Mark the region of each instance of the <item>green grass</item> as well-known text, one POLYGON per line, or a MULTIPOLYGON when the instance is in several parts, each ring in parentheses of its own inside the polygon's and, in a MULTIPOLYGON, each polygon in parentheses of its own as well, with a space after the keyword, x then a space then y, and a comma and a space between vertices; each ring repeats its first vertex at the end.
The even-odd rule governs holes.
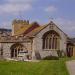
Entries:
POLYGON ((61 59, 63 60, 59 59, 61 60, 51 60, 47 61, 33 62, 17 62, 9 61, 11 62, 4 61, 0 61, 0 75, 69 75, 65 65, 65 61, 67 60, 61 59))

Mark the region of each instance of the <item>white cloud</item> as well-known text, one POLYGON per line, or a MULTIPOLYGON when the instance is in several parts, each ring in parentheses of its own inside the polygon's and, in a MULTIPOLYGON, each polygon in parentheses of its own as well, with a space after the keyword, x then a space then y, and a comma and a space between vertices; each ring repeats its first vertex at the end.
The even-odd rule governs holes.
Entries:
POLYGON ((52 0, 50 1, 57 2, 61 0, 59 0, 52 0))
POLYGON ((66 33, 70 36, 74 36, 75 38, 75 32, 74 34, 75 30, 75 20, 70 20, 62 18, 58 18, 54 20, 54 21, 59 27, 60 28, 66 33))
POLYGON ((18 13, 21 11, 27 11, 32 9, 32 6, 29 4, 3 4, 5 5, 0 5, 0 14, 7 13, 9 14, 10 12, 10 14, 13 13, 11 14, 18 13))
POLYGON ((60 27, 61 25, 64 29, 72 31, 74 28, 75 30, 75 28, 74 24, 75 26, 75 21, 71 20, 73 21, 62 18, 57 18, 56 20, 55 18, 55 22, 60 24, 60 27))
POLYGON ((49 6, 45 8, 45 11, 48 12, 53 12, 57 11, 57 8, 54 6, 49 6))
POLYGON ((11 3, 29 3, 34 1, 36 0, 4 0, 11 3))
MULTIPOLYGON (((0 4, 0 15, 4 17, 1 18, 5 17, 5 18, 2 22, 1 20, 0 27, 3 28, 11 28, 11 22, 13 21, 10 21, 9 22, 8 17, 10 17, 9 15, 11 15, 11 17, 14 16, 21 14, 19 13, 24 13, 32 10, 33 9, 32 5, 33 7, 33 3, 37 0, 3 0, 4 3, 2 4, 0 4), (5 16, 8 15, 7 19, 6 18, 5 16)), ((11 20, 11 18, 9 19, 11 20)))
POLYGON ((36 0, 3 0, 6 2, 4 4, 0 5, 0 15, 5 14, 18 14, 20 12, 24 12, 28 11, 32 9, 32 3, 36 0))
POLYGON ((11 29, 12 27, 11 22, 9 21, 2 21, 4 22, 0 23, 0 28, 4 28, 11 29))

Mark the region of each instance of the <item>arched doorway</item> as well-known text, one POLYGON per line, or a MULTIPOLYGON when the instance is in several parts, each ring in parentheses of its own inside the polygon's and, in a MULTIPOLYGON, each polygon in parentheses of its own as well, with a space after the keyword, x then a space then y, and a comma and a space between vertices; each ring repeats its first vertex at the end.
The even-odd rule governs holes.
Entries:
POLYGON ((56 31, 52 30, 47 32, 43 35, 43 49, 48 50, 60 50, 60 37, 58 33, 56 31))
POLYGON ((11 49, 11 58, 15 58, 18 57, 19 52, 24 50, 24 46, 22 44, 18 43, 14 44, 13 44, 10 49, 11 49))

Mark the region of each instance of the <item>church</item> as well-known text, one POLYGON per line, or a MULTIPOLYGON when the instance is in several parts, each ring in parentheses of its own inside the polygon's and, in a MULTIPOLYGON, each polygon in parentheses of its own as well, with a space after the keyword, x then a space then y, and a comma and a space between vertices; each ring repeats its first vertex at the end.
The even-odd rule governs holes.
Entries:
POLYGON ((12 31, 11 29, 7 30, 9 29, 0 29, 0 58, 3 59, 12 59, 16 60, 14 59, 19 60, 39 60, 44 58, 48 56, 59 56, 59 54, 60 52, 62 56, 66 56, 70 57, 75 55, 75 50, 74 52, 75 47, 74 43, 75 43, 72 38, 68 37, 68 35, 63 32, 53 21, 51 21, 48 23, 44 25, 41 25, 36 22, 30 23, 29 23, 28 19, 27 21, 25 20, 13 20, 12 25, 12 31))

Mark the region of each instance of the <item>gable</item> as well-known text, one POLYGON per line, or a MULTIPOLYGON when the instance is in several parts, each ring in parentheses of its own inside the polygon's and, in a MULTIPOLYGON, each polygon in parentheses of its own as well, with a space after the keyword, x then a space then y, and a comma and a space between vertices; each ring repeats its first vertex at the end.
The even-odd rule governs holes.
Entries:
MULTIPOLYGON (((25 36, 30 36, 28 37, 36 36, 41 36, 39 37, 44 36, 42 35, 48 31, 53 30, 55 31, 60 35, 64 35, 64 38, 65 37, 69 37, 59 28, 51 21, 50 23, 39 27, 33 30, 25 36)), ((62 36, 62 37, 63 37, 63 36, 62 36)))
POLYGON ((51 22, 46 26, 48 27, 46 27, 42 30, 36 35, 37 37, 42 38, 43 35, 47 32, 52 30, 56 32, 60 35, 61 39, 62 37, 63 39, 68 37, 65 33, 52 22, 51 22))

